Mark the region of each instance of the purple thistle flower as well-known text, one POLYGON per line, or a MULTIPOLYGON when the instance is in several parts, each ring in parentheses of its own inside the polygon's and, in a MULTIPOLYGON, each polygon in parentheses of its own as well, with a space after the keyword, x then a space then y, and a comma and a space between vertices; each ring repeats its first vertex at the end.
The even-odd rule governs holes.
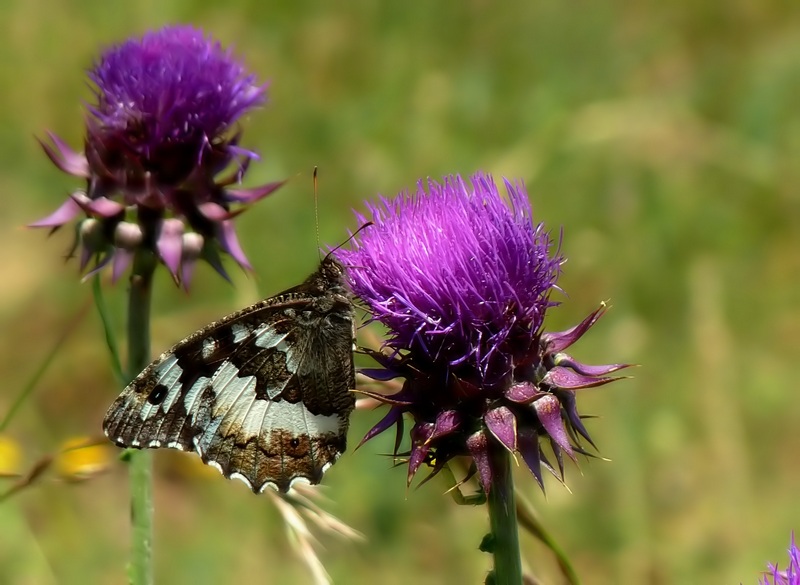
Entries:
POLYGON ((505 181, 506 201, 489 175, 477 173, 469 183, 458 176, 418 184, 417 191, 368 205, 367 217, 359 215, 358 220, 375 224, 359 233, 350 250, 337 250, 337 258, 347 266, 351 289, 365 303, 373 318, 387 327, 389 335, 382 352, 369 352, 384 369, 362 371, 377 380, 405 377, 401 391, 390 396, 369 392, 364 393, 391 406, 389 412, 365 437, 362 443, 396 424, 399 446, 405 412, 413 419, 408 475, 409 484, 422 464, 430 464, 434 476, 455 456, 471 455, 485 492, 489 492, 493 477, 490 449, 498 445, 520 455, 542 487, 541 467, 556 473, 539 446, 540 440, 549 441, 563 477, 563 452, 574 459, 576 452, 585 453, 579 443, 579 436, 592 443, 576 409, 575 391, 614 381, 608 374, 628 366, 621 364, 588 367, 562 352, 581 337, 606 310, 603 305, 573 329, 558 333, 545 333, 542 328, 546 310, 557 304, 550 297, 564 261, 543 224, 535 224, 524 185, 505 181))
POLYGON ((800 585, 800 551, 796 544, 794 533, 792 533, 790 548, 788 549, 789 555, 789 567, 784 571, 780 571, 777 565, 769 564, 768 572, 759 582, 760 585, 800 585))
POLYGON ((252 203, 274 192, 282 183, 276 182, 249 189, 228 188, 242 180, 250 161, 258 155, 238 146, 239 134, 233 126, 247 111, 266 102, 266 86, 260 84, 220 44, 191 26, 170 26, 107 49, 88 75, 95 87, 96 102, 88 108, 84 153, 76 152, 54 134, 49 134, 52 143, 41 143, 51 161, 64 172, 86 180, 86 188, 73 193, 53 214, 30 225, 56 229, 82 215, 73 251, 79 247, 82 272, 94 256, 98 261, 91 274, 111 263, 114 281, 125 271, 137 250, 145 249, 153 252, 167 267, 175 280, 187 288, 196 260, 202 257, 226 278, 219 254, 220 248, 246 269, 250 265, 238 242, 232 220, 242 210, 231 210, 231 205, 252 203), (235 170, 227 177, 215 178, 230 165, 235 170))

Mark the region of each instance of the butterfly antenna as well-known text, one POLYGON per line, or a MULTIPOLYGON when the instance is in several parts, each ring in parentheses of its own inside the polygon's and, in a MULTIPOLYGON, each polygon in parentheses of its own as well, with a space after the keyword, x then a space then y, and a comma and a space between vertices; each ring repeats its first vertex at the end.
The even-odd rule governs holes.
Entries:
POLYGON ((330 250, 330 251, 326 256, 326 258, 341 248, 346 244, 352 240, 363 230, 368 227, 373 225, 373 221, 368 221, 362 225, 345 240, 330 250))
POLYGON ((315 225, 317 248, 319 254, 320 246, 320 236, 319 213, 318 206, 319 208, 318 195, 318 184, 317 180, 318 176, 318 168, 319 167, 315 166, 313 172, 313 181, 314 203, 314 209, 315 225))

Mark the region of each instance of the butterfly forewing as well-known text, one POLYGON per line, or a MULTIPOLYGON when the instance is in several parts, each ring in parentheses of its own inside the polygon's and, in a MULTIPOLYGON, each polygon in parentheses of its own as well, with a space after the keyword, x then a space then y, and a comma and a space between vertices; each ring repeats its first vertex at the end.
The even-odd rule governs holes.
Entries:
POLYGON ((242 479, 256 493, 271 485, 284 492, 298 479, 317 484, 325 471, 345 449, 349 416, 355 403, 351 390, 355 384, 352 354, 354 339, 352 302, 342 282, 342 265, 329 256, 303 284, 222 319, 187 337, 153 362, 122 393, 107 412, 103 427, 108 437, 120 446, 139 448, 164 447, 197 451, 205 462, 219 469, 226 477, 242 479))

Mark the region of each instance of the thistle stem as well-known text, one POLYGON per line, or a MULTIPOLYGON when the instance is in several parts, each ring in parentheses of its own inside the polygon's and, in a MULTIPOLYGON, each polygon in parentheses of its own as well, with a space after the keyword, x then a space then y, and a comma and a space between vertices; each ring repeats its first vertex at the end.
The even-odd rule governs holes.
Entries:
MULTIPOLYGON (((132 545, 130 574, 130 582, 134 585, 151 585, 153 580, 152 546, 153 516, 152 475, 152 457, 150 451, 131 451, 129 461, 131 497, 132 545)), ((146 251, 136 253, 130 281, 127 334, 128 338, 128 379, 131 380, 150 363, 150 316, 153 276, 155 264, 152 254, 146 251)))
POLYGON ((513 477, 511 471, 511 454, 504 448, 496 444, 490 446, 493 477, 491 489, 488 494, 488 506, 492 537, 492 551, 494 558, 494 578, 492 582, 496 585, 522 585, 522 572, 519 543, 513 477))

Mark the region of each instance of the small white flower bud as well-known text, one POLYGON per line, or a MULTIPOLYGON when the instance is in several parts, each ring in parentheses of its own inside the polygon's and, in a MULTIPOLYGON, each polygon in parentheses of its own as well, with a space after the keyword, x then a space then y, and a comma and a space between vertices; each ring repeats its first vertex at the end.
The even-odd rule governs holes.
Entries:
POLYGON ((88 218, 81 221, 79 229, 80 239, 84 247, 91 251, 98 251, 103 249, 107 243, 104 235, 102 222, 93 218, 88 218))
POLYGON ((121 222, 115 227, 114 238, 114 244, 120 248, 131 251, 138 247, 142 243, 143 236, 141 227, 137 224, 129 222, 121 222))
POLYGON ((204 244, 204 239, 201 234, 194 232, 187 232, 182 235, 182 250, 184 259, 197 259, 201 255, 204 244))

